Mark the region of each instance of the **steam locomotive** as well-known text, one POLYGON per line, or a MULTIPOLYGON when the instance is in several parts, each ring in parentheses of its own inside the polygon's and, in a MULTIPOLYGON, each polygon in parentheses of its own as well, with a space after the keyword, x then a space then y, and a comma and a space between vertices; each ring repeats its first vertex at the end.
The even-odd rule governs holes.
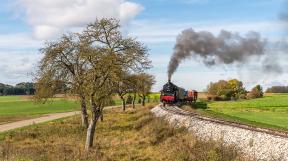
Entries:
POLYGON ((185 103, 189 103, 196 102, 198 96, 198 92, 194 90, 190 90, 186 91, 185 89, 179 87, 174 84, 169 80, 168 81, 164 86, 163 84, 163 89, 161 90, 160 101, 162 102, 165 107, 166 104, 173 105, 171 104, 185 103))

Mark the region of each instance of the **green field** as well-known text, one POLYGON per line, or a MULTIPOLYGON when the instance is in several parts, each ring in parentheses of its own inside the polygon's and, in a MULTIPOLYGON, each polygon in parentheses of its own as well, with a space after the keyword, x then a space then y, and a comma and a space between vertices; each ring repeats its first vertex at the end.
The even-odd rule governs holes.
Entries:
POLYGON ((264 127, 271 128, 275 128, 284 130, 288 131, 288 94, 275 94, 268 96, 264 96, 264 98, 253 99, 249 100, 231 101, 222 101, 208 102, 208 109, 199 109, 196 111, 203 112, 206 114, 227 119, 264 127))
POLYGON ((41 103, 36 103, 30 98, 22 96, 1 96, 0 99, 0 124, 2 124, 8 122, 26 119, 36 117, 44 114, 55 113, 72 111, 79 110, 79 105, 80 104, 75 101, 68 100, 57 98, 54 99, 50 101, 47 101, 45 104, 41 103))
MULTIPOLYGON (((80 110, 79 106, 80 106, 78 102, 76 101, 69 100, 62 98, 53 98, 53 100, 47 101, 45 104, 41 103, 36 103, 30 98, 26 96, 0 96, 0 124, 6 123, 9 122, 33 118, 46 114, 52 113, 67 112, 71 111, 80 110)), ((149 99, 147 97, 146 102, 158 102, 159 100, 159 93, 153 93, 148 95, 149 99)), ((114 104, 112 105, 121 105, 122 103, 120 99, 116 96, 114 98, 114 104)), ((139 99, 137 96, 136 103, 137 104, 139 99)))

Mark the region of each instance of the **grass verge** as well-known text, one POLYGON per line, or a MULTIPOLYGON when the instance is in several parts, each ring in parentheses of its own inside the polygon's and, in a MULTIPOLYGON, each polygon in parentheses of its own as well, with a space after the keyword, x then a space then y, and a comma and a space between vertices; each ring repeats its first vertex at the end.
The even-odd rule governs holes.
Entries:
POLYGON ((149 110, 152 106, 144 108, 139 107, 122 112, 120 108, 105 110, 104 117, 104 122, 99 122, 97 125, 94 144, 93 148, 88 153, 83 151, 86 133, 84 129, 80 126, 80 116, 75 116, 68 118, 58 120, 48 123, 33 126, 18 130, 5 133, 0 138, 0 160, 51 160, 55 161, 62 160, 125 160, 185 160, 209 160, 213 161, 238 160, 244 160, 237 151, 234 146, 228 147, 224 146, 221 142, 210 141, 206 142, 200 141, 196 138, 183 127, 172 127, 166 121, 161 118, 156 118, 151 114, 149 110))

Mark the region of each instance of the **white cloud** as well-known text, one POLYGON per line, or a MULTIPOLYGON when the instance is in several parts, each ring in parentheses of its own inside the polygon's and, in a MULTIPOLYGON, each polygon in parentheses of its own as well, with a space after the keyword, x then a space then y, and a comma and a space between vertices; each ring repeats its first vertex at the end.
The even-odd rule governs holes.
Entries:
POLYGON ((1 83, 14 84, 25 81, 32 81, 33 75, 32 77, 32 72, 36 72, 35 71, 37 64, 37 62, 41 59, 42 55, 28 52, 18 52, 20 51, 15 52, 11 51, 12 52, 0 52, 0 58, 1 62, 0 67, 0 73, 1 83))
POLYGON ((274 41, 278 40, 281 34, 283 25, 282 23, 277 21, 271 22, 267 21, 245 22, 235 22, 231 21, 215 22, 211 21, 193 22, 189 23, 185 22, 180 22, 166 21, 161 20, 157 21, 133 21, 131 27, 130 35, 138 37, 142 41, 148 43, 160 43, 175 42, 177 35, 183 30, 188 28, 192 28, 198 31, 203 31, 201 30, 209 31, 216 34, 222 30, 226 30, 239 33, 244 34, 250 31, 255 31, 260 32, 263 37, 268 37, 270 41, 274 41))
POLYGON ((38 49, 42 43, 41 41, 34 40, 29 34, 25 33, 16 33, 14 34, 1 34, 0 37, 0 49, 14 50, 21 49, 21 50, 25 49, 29 49, 33 48, 34 49, 38 49))
POLYGON ((53 37, 64 31, 84 26, 88 23, 90 23, 96 20, 96 18, 118 18, 123 24, 127 23, 135 17, 143 8, 141 5, 136 3, 125 0, 19 0, 18 3, 24 11, 27 23, 33 27, 34 33, 35 38, 40 39, 45 39, 53 37))
POLYGON ((138 5, 138 4, 130 2, 125 2, 120 5, 120 19, 122 22, 123 23, 129 23, 127 22, 137 16, 138 13, 142 10, 143 10, 143 7, 138 5))

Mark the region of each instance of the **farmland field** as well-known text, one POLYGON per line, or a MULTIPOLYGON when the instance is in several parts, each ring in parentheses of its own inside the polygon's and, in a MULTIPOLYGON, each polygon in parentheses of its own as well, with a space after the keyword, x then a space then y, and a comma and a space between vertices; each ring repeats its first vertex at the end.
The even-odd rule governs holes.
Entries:
MULTIPOLYGON (((3 124, 9 122, 22 120, 26 119, 33 118, 46 114, 53 113, 66 112, 80 110, 79 106, 80 106, 78 102, 76 101, 66 99, 62 98, 53 98, 53 100, 47 101, 45 104, 41 103, 36 103, 30 98, 32 97, 22 96, 1 96, 0 99, 0 124, 3 124)), ((149 95, 149 102, 155 102, 159 101, 159 93, 153 93, 149 95)), ((112 99, 114 100, 114 104, 112 105, 121 105, 121 100, 116 96, 112 99)), ((138 103, 138 98, 137 96, 136 103, 138 103)), ((148 98, 147 97, 146 102, 148 102, 148 98)))
POLYGON ((75 101, 67 100, 59 98, 56 98, 44 104, 42 103, 36 103, 28 97, 22 96, 1 96, 0 99, 0 124, 6 123, 8 122, 21 120, 40 116, 44 114, 55 113, 72 111, 79 110, 79 104, 75 101))
POLYGON ((288 131, 288 94, 274 94, 270 95, 266 95, 262 98, 248 100, 232 101, 222 101, 208 102, 208 109, 200 109, 196 111, 213 116, 249 124, 270 128, 282 129, 283 130, 288 131))

